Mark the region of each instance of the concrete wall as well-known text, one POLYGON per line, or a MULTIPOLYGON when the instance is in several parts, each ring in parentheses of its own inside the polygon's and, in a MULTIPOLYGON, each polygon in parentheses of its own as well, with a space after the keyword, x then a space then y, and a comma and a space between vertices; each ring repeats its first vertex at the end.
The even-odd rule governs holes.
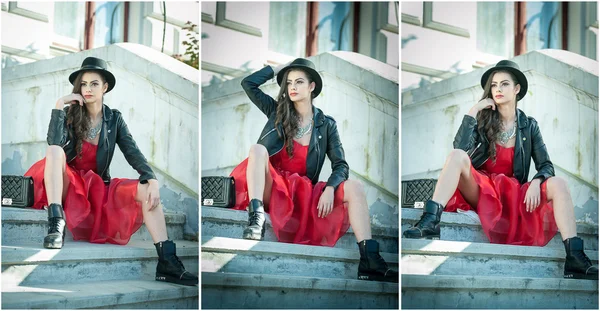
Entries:
MULTIPOLYGON (((139 147, 157 174, 161 188, 161 197, 166 208, 186 212, 188 223, 186 233, 193 235, 198 232, 198 101, 198 70, 150 48, 137 44, 123 43, 27 64, 10 67, 2 71, 2 174, 22 174, 35 162, 45 156, 47 130, 51 112, 57 99, 72 92, 72 87, 67 78, 69 74, 79 68, 85 57, 94 56, 107 60, 109 70, 118 78, 115 88, 105 96, 105 104, 121 111, 139 147)), ((111 165, 111 176, 137 179, 139 175, 129 166, 118 147, 111 165)))
MULTIPOLYGON (((367 187, 368 202, 373 210, 381 203, 381 209, 390 209, 392 214, 398 214, 398 69, 363 55, 350 52, 329 52, 311 58, 324 80, 323 92, 315 100, 315 105, 336 120, 348 163, 352 174, 351 178, 360 179, 367 187)), ((247 97, 240 84, 243 78, 241 77, 217 85, 202 87, 202 175, 228 175, 234 167, 247 157, 250 146, 256 142, 267 119, 247 97)), ((279 88, 274 78, 263 85, 262 89, 274 98, 279 88)), ((331 163, 327 159, 320 176, 320 180, 327 180, 331 172, 331 163)), ((381 219, 382 223, 393 221, 397 224, 397 219, 381 219)))
MULTIPOLYGON (((518 105, 527 115, 532 116, 537 120, 557 175, 563 177, 568 181, 576 208, 577 222, 598 223, 598 62, 571 52, 556 50, 542 50, 528 53, 514 58, 524 72, 529 82, 528 94, 518 105)), ((481 98, 482 90, 478 81, 487 67, 436 83, 402 93, 402 180, 426 177, 437 177, 452 146, 453 139, 465 113, 481 98)), ((537 172, 532 160, 529 179, 537 172)))

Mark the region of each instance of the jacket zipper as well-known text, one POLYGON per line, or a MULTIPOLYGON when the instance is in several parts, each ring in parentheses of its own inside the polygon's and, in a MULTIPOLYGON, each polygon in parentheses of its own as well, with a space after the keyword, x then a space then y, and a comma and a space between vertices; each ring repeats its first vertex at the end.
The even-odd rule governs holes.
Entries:
POLYGON ((475 151, 479 148, 482 143, 480 142, 473 151, 469 154, 468 154, 470 158, 472 155, 473 155, 475 151))
POLYGON ((263 140, 264 138, 272 132, 276 130, 276 128, 274 128, 268 132, 259 139, 259 141, 263 140))
MULTIPOLYGON (((316 177, 319 166, 320 160, 320 147, 319 149, 320 142, 317 136, 317 141, 316 145, 317 153, 317 166, 315 172, 315 173, 312 179, 314 179, 316 177)), ((319 135, 320 135, 320 131, 319 134, 318 134, 315 132, 312 134, 319 135)), ((315 129, 315 131, 318 131, 316 128, 315 129)))
MULTIPOLYGON (((107 147, 108 151, 109 154, 110 152, 110 148, 108 138, 108 132, 106 131, 106 127, 102 130, 105 130, 105 143, 107 147)), ((107 156, 106 163, 105 167, 100 175, 102 179, 104 177, 103 175, 106 170, 108 166, 108 153, 107 156)))

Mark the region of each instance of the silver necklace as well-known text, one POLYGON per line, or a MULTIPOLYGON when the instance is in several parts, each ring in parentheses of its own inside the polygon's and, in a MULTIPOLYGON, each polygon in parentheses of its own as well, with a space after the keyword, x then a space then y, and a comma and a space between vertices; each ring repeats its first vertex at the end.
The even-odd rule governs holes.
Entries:
POLYGON ((100 133, 102 124, 102 118, 98 123, 96 127, 90 129, 88 132, 86 137, 88 140, 92 140, 100 133))
POLYGON ((304 127, 299 127, 295 136, 294 137, 295 139, 299 139, 301 138, 310 132, 311 132, 312 128, 312 121, 311 121, 304 127))
POLYGON ((499 140, 502 145, 506 145, 510 139, 511 139, 516 136, 516 121, 515 121, 513 126, 510 130, 501 132, 500 135, 499 140))

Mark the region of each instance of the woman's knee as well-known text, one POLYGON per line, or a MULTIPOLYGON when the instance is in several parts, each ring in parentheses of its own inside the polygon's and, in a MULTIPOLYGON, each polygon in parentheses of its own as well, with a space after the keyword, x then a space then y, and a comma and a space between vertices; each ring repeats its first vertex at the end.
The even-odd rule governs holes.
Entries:
POLYGON ((464 150, 460 149, 453 149, 448 156, 448 163, 453 165, 457 165, 464 168, 464 167, 468 167, 470 164, 470 159, 468 155, 464 150))
POLYGON ((359 181, 357 180, 349 179, 344 182, 344 192, 347 193, 351 196, 353 195, 364 196, 366 195, 365 192, 363 184, 359 181))
POLYGON ((547 187, 549 191, 553 194, 559 193, 563 193, 568 194, 569 190, 568 185, 565 179, 561 177, 554 176, 547 179, 547 187))
POLYGON ((148 188, 149 184, 148 183, 144 184, 142 184, 138 182, 137 187, 136 201, 140 202, 141 203, 145 203, 145 202, 147 199, 148 188))
POLYGON ((56 145, 49 145, 46 151, 46 157, 50 159, 66 159, 66 157, 64 151, 60 146, 56 145))
POLYGON ((267 159, 268 157, 268 153, 267 148, 260 144, 255 144, 250 147, 249 156, 249 157, 257 159, 267 159))

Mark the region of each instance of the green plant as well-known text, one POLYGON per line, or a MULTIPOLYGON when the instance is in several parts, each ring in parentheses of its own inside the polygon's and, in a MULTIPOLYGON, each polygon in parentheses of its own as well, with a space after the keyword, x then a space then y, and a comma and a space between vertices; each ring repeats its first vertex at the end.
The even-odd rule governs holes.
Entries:
POLYGON ((199 69, 199 41, 197 38, 197 33, 193 29, 198 26, 194 24, 188 20, 185 27, 182 27, 182 29, 187 31, 187 40, 182 42, 183 45, 187 47, 183 55, 181 54, 176 54, 172 56, 180 61, 185 63, 194 68, 199 69))

